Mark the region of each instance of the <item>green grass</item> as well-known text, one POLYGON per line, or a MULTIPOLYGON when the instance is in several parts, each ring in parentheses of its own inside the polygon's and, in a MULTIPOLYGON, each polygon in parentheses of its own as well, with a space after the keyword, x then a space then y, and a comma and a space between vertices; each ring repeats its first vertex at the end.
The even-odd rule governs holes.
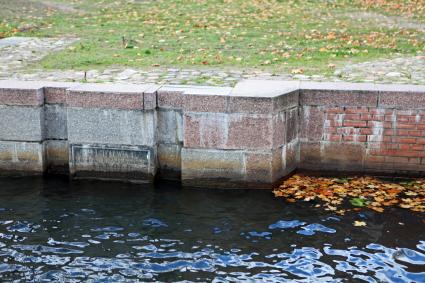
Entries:
POLYGON ((348 61, 356 62, 391 56, 395 54, 410 55, 425 50, 424 33, 418 30, 379 27, 369 21, 358 21, 347 17, 347 13, 355 11, 371 11, 389 15, 394 14, 394 5, 385 6, 388 2, 401 3, 403 14, 409 19, 424 23, 424 2, 411 0, 383 1, 385 5, 364 5, 371 2, 366 0, 325 1, 311 0, 273 1, 233 0, 138 1, 118 0, 73 0, 74 7, 81 13, 64 13, 58 12, 39 18, 29 18, 24 15, 16 19, 3 21, 0 25, 0 33, 7 35, 54 37, 59 36, 79 37, 81 41, 65 50, 48 56, 39 64, 46 69, 102 69, 112 65, 146 68, 156 67, 223 68, 244 69, 258 68, 275 72, 295 72, 328 74, 333 73, 335 67, 348 61), (23 21, 39 27, 22 32, 16 30, 23 21))

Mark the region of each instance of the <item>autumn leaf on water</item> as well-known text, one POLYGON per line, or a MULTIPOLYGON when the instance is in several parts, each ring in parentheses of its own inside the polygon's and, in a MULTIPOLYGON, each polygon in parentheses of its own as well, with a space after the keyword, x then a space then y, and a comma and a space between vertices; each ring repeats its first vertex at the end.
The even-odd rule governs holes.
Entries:
POLYGON ((365 206, 365 200, 360 198, 352 198, 351 200, 350 198, 350 203, 354 206, 361 207, 365 206))
POLYGON ((362 221, 354 221, 353 226, 359 227, 363 226, 367 226, 366 222, 362 221))

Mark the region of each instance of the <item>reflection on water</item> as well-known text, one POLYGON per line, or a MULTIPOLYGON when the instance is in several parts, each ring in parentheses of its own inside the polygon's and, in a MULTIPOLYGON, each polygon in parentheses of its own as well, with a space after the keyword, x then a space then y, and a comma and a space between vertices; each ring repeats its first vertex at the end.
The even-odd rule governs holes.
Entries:
POLYGON ((115 282, 156 281, 201 281, 228 282, 261 280, 265 281, 326 282, 425 282, 425 233, 424 216, 397 209, 382 214, 366 211, 341 217, 299 204, 287 204, 266 191, 184 190, 168 185, 151 188, 116 183, 94 182, 68 182, 55 179, 22 178, 18 179, 0 179, 0 281, 17 281, 115 282), (367 221, 368 227, 353 227, 354 220, 367 221))

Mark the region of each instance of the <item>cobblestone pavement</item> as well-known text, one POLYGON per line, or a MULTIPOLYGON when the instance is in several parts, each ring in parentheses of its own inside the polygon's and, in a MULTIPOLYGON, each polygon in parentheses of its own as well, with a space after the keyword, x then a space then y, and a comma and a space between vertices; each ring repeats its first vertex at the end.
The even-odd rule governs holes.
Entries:
POLYGON ((94 70, 85 71, 62 70, 34 70, 28 71, 27 65, 38 61, 50 53, 62 49, 76 41, 76 39, 30 38, 9 38, 0 40, 0 79, 10 78, 28 80, 71 81, 104 82, 118 82, 176 84, 197 84, 223 86, 230 86, 243 79, 253 78, 274 80, 279 79, 311 80, 318 81, 380 82, 385 83, 402 83, 425 84, 425 54, 408 57, 398 57, 359 63, 346 63, 342 68, 337 68, 332 76, 328 77, 317 75, 310 76, 299 74, 275 74, 254 70, 238 70, 216 69, 191 69, 171 68, 165 69, 154 67, 148 70, 119 67, 112 67, 102 71, 94 70))

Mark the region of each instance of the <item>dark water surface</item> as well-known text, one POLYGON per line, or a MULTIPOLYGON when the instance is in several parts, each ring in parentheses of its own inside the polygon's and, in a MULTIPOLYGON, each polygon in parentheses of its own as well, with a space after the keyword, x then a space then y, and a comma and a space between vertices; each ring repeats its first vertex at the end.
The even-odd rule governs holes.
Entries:
POLYGON ((301 204, 287 204, 281 199, 275 199, 270 191, 218 190, 183 190, 168 184, 152 188, 117 183, 95 182, 69 182, 57 179, 20 178, 16 179, 0 179, 0 281, 62 281, 69 282, 202 281, 226 282, 247 281, 288 282, 425 282, 425 233, 424 214, 414 214, 397 208, 381 214, 368 211, 354 213, 341 217, 301 204), (353 227, 354 220, 366 221, 368 227, 353 227))

